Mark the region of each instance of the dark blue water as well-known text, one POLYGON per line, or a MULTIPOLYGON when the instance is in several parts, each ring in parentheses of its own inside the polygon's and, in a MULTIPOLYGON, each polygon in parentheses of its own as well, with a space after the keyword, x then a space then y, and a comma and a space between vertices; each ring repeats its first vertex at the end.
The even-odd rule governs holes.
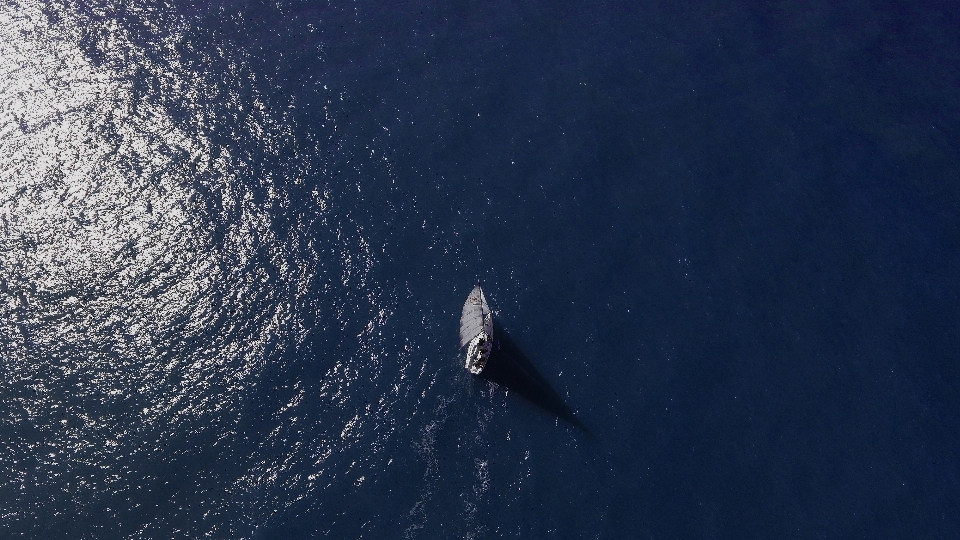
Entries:
POLYGON ((960 394, 960 11, 934 2, 789 2, 776 4, 455 2, 432 5, 367 2, 5 2, 0 15, 0 538, 955 538, 960 531, 957 418, 960 394), (505 387, 466 373, 456 339, 461 304, 478 278, 509 336, 587 429, 581 429, 505 387))

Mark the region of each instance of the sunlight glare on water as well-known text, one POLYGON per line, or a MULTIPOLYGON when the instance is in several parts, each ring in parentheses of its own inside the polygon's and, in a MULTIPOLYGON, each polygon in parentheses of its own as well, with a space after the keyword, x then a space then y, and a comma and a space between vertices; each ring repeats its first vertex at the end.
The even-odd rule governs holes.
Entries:
POLYGON ((389 359, 399 367, 380 377, 392 299, 367 280, 375 258, 352 218, 338 214, 335 191, 311 188, 306 210, 292 211, 290 190, 323 172, 323 164, 298 150, 285 119, 256 94, 253 75, 239 53, 229 58, 217 47, 188 62, 179 52, 193 48, 189 28, 173 14, 152 5, 127 6, 103 4, 87 10, 26 0, 0 9, 0 154, 5 156, 0 174, 0 320, 2 423, 0 459, 7 474, 0 478, 0 514, 15 533, 63 535, 79 518, 83 534, 137 535, 181 529, 188 536, 246 534, 269 521, 277 506, 340 482, 356 484, 388 458, 377 455, 395 428, 390 405, 405 391, 406 373, 423 376, 422 366, 413 367, 409 345, 389 359), (284 379, 281 358, 315 349, 306 343, 318 326, 327 331, 321 345, 329 350, 314 377, 284 379), (334 467, 345 451, 357 445, 370 447, 357 465, 334 467), (365 395, 346 391, 360 379, 369 383, 365 395), (112 525, 103 525, 100 516, 124 516, 112 525))

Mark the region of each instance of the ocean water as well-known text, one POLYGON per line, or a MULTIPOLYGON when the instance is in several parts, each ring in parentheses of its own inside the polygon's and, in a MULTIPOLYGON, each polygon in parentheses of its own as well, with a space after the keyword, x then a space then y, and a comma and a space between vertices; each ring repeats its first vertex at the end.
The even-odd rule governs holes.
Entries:
POLYGON ((8 0, 0 15, 0 538, 955 538, 960 531, 960 441, 956 433, 960 395, 960 10, 936 3, 472 2, 94 2, 8 0), (520 384, 473 377, 464 370, 456 336, 461 306, 475 282, 482 281, 504 341, 576 420, 520 384))

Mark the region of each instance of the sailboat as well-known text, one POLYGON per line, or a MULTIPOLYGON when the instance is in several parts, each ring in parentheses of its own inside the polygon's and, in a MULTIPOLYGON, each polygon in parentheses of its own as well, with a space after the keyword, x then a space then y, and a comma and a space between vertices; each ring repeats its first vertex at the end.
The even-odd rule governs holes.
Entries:
POLYGON ((467 347, 465 366, 468 371, 475 375, 481 374, 491 354, 493 343, 493 322, 492 315, 481 287, 478 282, 464 304, 461 316, 459 337, 461 348, 467 347))

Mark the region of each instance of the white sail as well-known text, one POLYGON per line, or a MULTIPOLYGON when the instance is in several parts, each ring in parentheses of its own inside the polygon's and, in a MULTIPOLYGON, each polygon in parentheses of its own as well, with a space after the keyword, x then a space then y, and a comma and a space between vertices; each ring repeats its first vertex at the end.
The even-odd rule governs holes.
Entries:
POLYGON ((493 329, 492 317, 491 313, 479 284, 474 287, 469 295, 463 307, 460 323, 460 330, 459 335, 460 347, 465 347, 471 340, 483 333, 488 340, 492 335, 493 329))

